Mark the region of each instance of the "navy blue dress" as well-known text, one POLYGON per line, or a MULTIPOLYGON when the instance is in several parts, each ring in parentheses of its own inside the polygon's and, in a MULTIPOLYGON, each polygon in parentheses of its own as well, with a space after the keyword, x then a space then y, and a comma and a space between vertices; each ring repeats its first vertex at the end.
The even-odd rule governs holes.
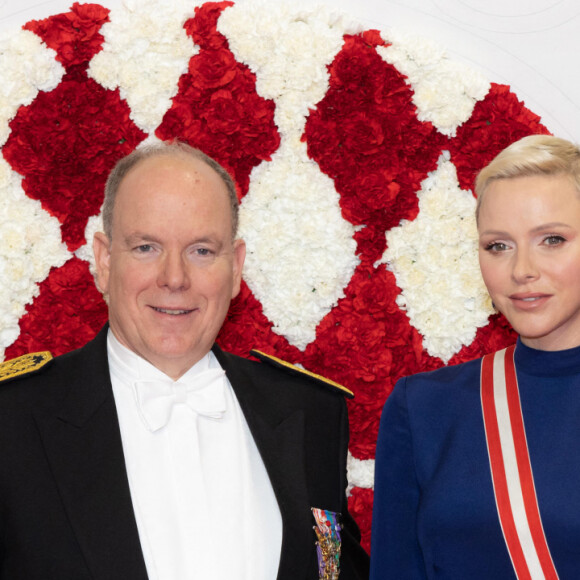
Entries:
MULTIPOLYGON (((377 446, 371 558, 371 580, 459 579, 480 580, 514 579, 515 575, 502 535, 493 492, 480 399, 480 364, 479 360, 401 379, 386 403, 382 415, 377 446)), ((558 352, 537 351, 518 342, 514 354, 526 433, 539 507, 547 540, 560 580, 578 580, 580 576, 580 347, 558 352)))

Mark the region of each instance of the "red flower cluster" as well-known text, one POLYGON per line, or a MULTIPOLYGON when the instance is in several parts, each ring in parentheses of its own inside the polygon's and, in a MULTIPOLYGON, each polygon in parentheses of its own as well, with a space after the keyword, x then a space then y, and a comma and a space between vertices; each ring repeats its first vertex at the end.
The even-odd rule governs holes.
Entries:
POLYGON ((109 20, 109 10, 97 4, 80 4, 75 2, 72 6, 70 12, 56 15, 41 21, 33 20, 22 27, 35 33, 51 48, 57 52, 57 59, 66 68, 79 65, 85 70, 91 58, 101 49, 104 38, 100 32, 102 25, 109 20))
POLYGON ((451 158, 457 169, 457 175, 461 188, 473 190, 475 179, 479 171, 484 167, 501 151, 512 143, 528 135, 535 134, 549 134, 548 130, 540 122, 540 117, 530 111, 510 90, 508 86, 493 84, 485 99, 477 103, 470 119, 458 129, 456 137, 451 140, 449 147, 451 158))
POLYGON ((58 59, 65 65, 67 72, 59 85, 49 93, 40 92, 31 105, 20 108, 10 125, 12 131, 2 153, 14 170, 24 176, 23 188, 28 196, 41 201, 43 208, 61 221, 63 238, 72 252, 85 243, 84 233, 88 218, 99 213, 106 177, 118 159, 131 152, 146 136, 129 118, 130 110, 117 91, 108 91, 87 76, 86 69, 91 58, 102 48, 103 38, 98 29, 108 20, 108 10, 96 5, 75 5, 70 13, 28 23, 27 27, 41 37, 58 55, 58 59))
POLYGON ((180 79, 179 91, 156 133, 159 138, 164 139, 179 137, 208 154, 229 170, 236 180, 242 197, 248 190, 251 170, 265 160, 269 160, 280 144, 280 138, 274 122, 274 103, 259 96, 256 91, 256 78, 247 66, 237 62, 229 49, 227 39, 217 31, 217 21, 224 8, 231 6, 232 2, 209 2, 196 9, 196 16, 185 23, 186 31, 200 47, 200 53, 192 58, 189 64, 189 72, 180 79))
POLYGON ((405 77, 380 57, 375 47, 384 44, 378 33, 372 31, 358 36, 347 36, 343 48, 330 66, 330 89, 308 118, 303 139, 307 142, 309 155, 318 163, 322 171, 332 178, 341 197, 340 201, 344 217, 354 224, 370 226, 383 233, 398 224, 401 219, 414 219, 418 209, 416 192, 429 171, 433 170, 446 140, 431 124, 419 122, 412 101, 412 91, 405 83, 405 77))
POLYGON ((85 243, 84 234, 88 218, 98 214, 103 200, 104 185, 108 174, 118 159, 132 151, 145 135, 129 118, 129 108, 116 91, 108 91, 91 79, 72 79, 68 76, 50 93, 40 93, 30 106, 21 107, 11 125, 12 132, 3 150, 4 156, 14 170, 23 175, 23 189, 29 197, 40 200, 44 209, 61 221, 63 238, 72 252, 85 243))
POLYGON ((469 345, 464 347, 455 355, 450 359, 449 364, 454 365, 481 357, 488 353, 500 350, 514 343, 517 339, 517 335, 502 314, 497 314, 490 317, 489 324, 484 327, 478 329, 474 341, 469 345))
POLYGON ((370 553, 371 541, 371 527, 372 511, 368 506, 372 506, 373 498, 373 491, 369 489, 354 488, 348 502, 349 511, 356 520, 361 530, 362 537, 361 542, 362 547, 370 553))
POLYGON ((423 353, 421 338, 395 303, 399 290, 393 275, 382 266, 375 270, 372 266, 361 265, 356 271, 349 285, 345 290, 346 295, 318 326, 316 342, 308 346, 302 362, 308 368, 342 383, 355 393, 355 400, 349 403, 349 413, 351 424, 350 451, 359 459, 373 458, 381 410, 396 381, 401 376, 441 366, 442 362, 423 353))
POLYGON ((86 262, 74 257, 59 268, 53 269, 45 280, 39 285, 40 293, 27 308, 27 312, 20 320, 21 333, 16 341, 6 349, 6 358, 10 359, 29 352, 49 350, 56 356, 80 347, 93 338, 107 320, 107 308, 95 284, 86 262))

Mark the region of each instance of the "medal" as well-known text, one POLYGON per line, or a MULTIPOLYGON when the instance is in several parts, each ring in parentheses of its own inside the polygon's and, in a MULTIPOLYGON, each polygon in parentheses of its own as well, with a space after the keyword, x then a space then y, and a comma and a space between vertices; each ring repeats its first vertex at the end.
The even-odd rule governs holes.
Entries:
POLYGON ((311 508, 317 525, 313 527, 315 531, 318 541, 316 542, 319 572, 319 580, 338 580, 339 576, 339 572, 341 547, 341 540, 340 533, 341 527, 338 521, 340 514, 327 510, 311 508))

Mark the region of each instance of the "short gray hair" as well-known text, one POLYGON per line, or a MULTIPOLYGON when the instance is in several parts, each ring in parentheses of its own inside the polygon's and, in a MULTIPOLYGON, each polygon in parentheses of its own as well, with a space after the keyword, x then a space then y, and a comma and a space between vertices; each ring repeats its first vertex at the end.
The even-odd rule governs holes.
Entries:
POLYGON ((165 156, 174 156, 189 157, 201 161, 215 171, 222 180, 226 187, 230 203, 232 224, 232 236, 234 240, 237 234, 239 217, 239 204, 235 184, 229 173, 216 161, 198 149, 193 147, 182 141, 175 140, 171 141, 154 143, 135 150, 118 161, 110 173, 106 182, 104 200, 102 208, 102 215, 104 231, 108 239, 112 240, 112 231, 114 207, 118 191, 122 181, 132 169, 147 159, 165 156))

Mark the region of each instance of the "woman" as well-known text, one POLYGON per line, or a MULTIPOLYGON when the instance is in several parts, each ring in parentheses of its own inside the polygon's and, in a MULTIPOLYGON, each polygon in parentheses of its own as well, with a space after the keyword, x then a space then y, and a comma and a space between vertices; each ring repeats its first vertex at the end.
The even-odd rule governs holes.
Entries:
POLYGON ((506 148, 479 175, 476 182, 480 264, 483 278, 494 303, 520 335, 515 347, 477 360, 400 380, 386 403, 381 420, 377 449, 371 568, 372 580, 554 578, 578 580, 580 569, 580 150, 569 142, 550 136, 529 136, 506 148))

